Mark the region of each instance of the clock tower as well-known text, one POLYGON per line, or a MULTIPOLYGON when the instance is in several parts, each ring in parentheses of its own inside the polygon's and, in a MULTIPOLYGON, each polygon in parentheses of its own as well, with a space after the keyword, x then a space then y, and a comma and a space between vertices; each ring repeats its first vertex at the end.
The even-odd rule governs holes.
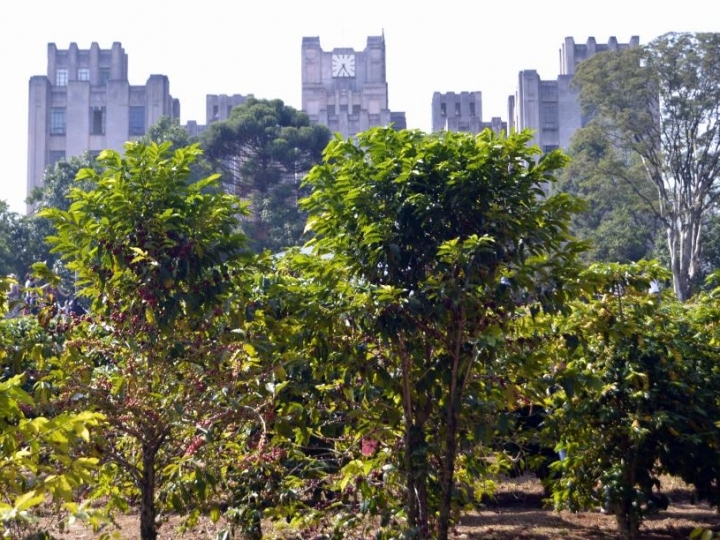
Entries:
POLYGON ((388 88, 385 69, 385 44, 384 35, 367 38, 366 48, 359 52, 351 48, 338 48, 328 51, 322 50, 319 37, 304 37, 302 44, 302 110, 308 114, 312 122, 324 125, 348 138, 371 127, 393 123, 398 128, 405 128, 405 113, 391 113, 388 106, 388 88))

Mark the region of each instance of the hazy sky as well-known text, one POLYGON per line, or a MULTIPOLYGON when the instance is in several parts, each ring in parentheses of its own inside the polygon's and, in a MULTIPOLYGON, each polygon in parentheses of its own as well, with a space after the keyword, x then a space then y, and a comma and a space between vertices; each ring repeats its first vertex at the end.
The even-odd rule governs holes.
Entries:
POLYGON ((0 198, 10 203, 12 211, 25 212, 28 116, 28 78, 47 73, 47 44, 51 42, 66 50, 72 41, 85 50, 95 41, 105 50, 118 40, 129 57, 129 83, 143 86, 151 73, 168 75, 171 94, 181 101, 181 123, 193 120, 205 123, 205 94, 252 94, 260 98, 279 98, 298 109, 301 105, 301 44, 303 36, 319 36, 324 51, 346 46, 362 51, 368 36, 385 35, 390 110, 406 112, 408 127, 430 130, 432 92, 482 91, 484 121, 496 115, 507 121, 507 97, 514 92, 519 70, 536 68, 543 79, 555 79, 559 70, 559 50, 566 35, 583 44, 590 35, 603 44, 613 35, 623 44, 636 34, 643 44, 668 31, 720 31, 720 0, 545 0, 447 0, 439 1, 413 0, 205 0, 198 2, 179 0, 63 0, 0 0, 0 38, 2 85, 0 106, 5 123, 0 135, 2 166, 0 198))

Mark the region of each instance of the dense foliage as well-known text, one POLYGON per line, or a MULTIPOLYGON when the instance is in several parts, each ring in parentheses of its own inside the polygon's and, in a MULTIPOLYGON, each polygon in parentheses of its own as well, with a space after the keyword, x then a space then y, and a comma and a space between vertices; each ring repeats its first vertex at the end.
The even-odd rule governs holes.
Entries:
POLYGON ((667 248, 663 238, 664 227, 657 210, 657 195, 651 184, 644 180, 644 172, 638 159, 618 151, 597 126, 591 125, 575 131, 568 153, 571 162, 563 169, 556 189, 561 192, 568 192, 583 199, 586 203, 586 209, 574 218, 572 228, 575 235, 591 242, 591 249, 582 256, 586 262, 628 263, 657 258, 667 248))
POLYGON ((552 396, 554 411, 551 419, 558 433, 559 443, 568 456, 561 462, 562 479, 555 493, 557 506, 576 509, 590 505, 599 506, 616 516, 620 538, 637 538, 643 517, 667 507, 668 499, 662 492, 659 477, 663 474, 677 474, 696 486, 701 497, 717 504, 717 468, 712 457, 702 453, 718 446, 720 433, 714 423, 720 412, 714 389, 718 383, 717 356, 707 319, 701 323, 697 317, 708 308, 684 305, 671 295, 652 291, 652 283, 663 279, 665 271, 653 264, 640 263, 631 265, 614 264, 590 267, 582 278, 588 282, 587 293, 572 303, 572 312, 555 321, 556 342, 552 349, 557 363, 565 367, 557 376, 558 389, 552 396))
MULTIPOLYGON (((644 518, 667 504, 658 477, 676 474, 696 487, 698 497, 720 503, 718 365, 719 294, 710 281, 707 292, 683 303, 655 286, 670 279, 657 263, 601 264, 585 267, 579 261, 586 247, 568 232, 582 223, 580 202, 569 194, 545 195, 567 161, 559 151, 538 159, 527 132, 510 136, 423 133, 376 128, 350 140, 334 139, 306 179, 309 244, 274 256, 253 254, 241 229, 248 206, 222 190, 218 175, 201 176, 201 148, 143 141, 128 143, 124 154, 104 151, 92 166, 80 168, 72 188, 60 177, 38 217, 53 225, 49 242, 87 303, 88 314, 65 312, 53 296, 61 278, 41 263, 33 267, 39 282, 29 291, 17 280, 0 278, 0 335, 0 458, 0 514, 6 536, 16 538, 36 507, 53 510, 59 519, 82 518, 99 527, 104 512, 139 510, 142 539, 155 539, 167 511, 181 513, 189 527, 203 514, 226 523, 219 538, 263 538, 271 527, 286 527, 301 537, 343 537, 355 533, 387 539, 445 537, 463 509, 487 496, 506 468, 534 462, 538 443, 566 454, 546 483, 558 508, 604 507, 615 515, 622 538, 637 538, 644 518), (540 421, 523 427, 528 410, 540 421), (37 294, 30 311, 25 293, 37 294)), ((654 221, 626 192, 600 187, 604 173, 586 173, 583 159, 602 161, 608 178, 636 170, 605 142, 586 131, 567 189, 603 201, 617 195, 626 200, 644 240, 635 249, 614 251, 624 261, 646 256, 654 221)), ((610 204, 585 219, 606 220, 610 204)))
MULTIPOLYGON (((75 405, 105 414, 109 429, 95 442, 110 480, 101 482, 96 496, 108 496, 112 504, 119 505, 137 489, 141 502, 141 538, 157 538, 157 506, 176 505, 184 499, 175 492, 165 493, 184 457, 193 454, 192 443, 199 425, 209 431, 222 420, 226 430, 238 423, 234 384, 238 358, 227 345, 224 325, 213 319, 237 281, 231 278, 241 266, 244 237, 236 231, 237 217, 245 211, 239 200, 216 189, 217 175, 191 182, 190 170, 200 151, 195 145, 169 152, 170 143, 157 144, 127 143, 124 156, 110 150, 96 158, 103 170, 82 169, 76 178, 90 182, 91 190, 72 189, 70 209, 49 208, 40 213, 52 222, 57 232, 47 240, 76 275, 78 294, 91 300, 92 317, 74 321, 72 332, 50 378, 66 399, 76 396, 75 405)), ((175 481, 176 489, 187 489, 182 482, 175 481)))
POLYGON ((314 164, 320 161, 321 155, 330 138, 330 131, 322 125, 311 125, 307 114, 285 105, 281 100, 260 100, 252 98, 234 108, 226 121, 211 123, 202 135, 201 142, 207 158, 215 170, 223 171, 222 182, 226 190, 251 202, 252 219, 243 221, 243 227, 249 238, 250 246, 257 251, 268 249, 275 252, 300 244, 305 217, 298 209, 297 200, 304 195, 300 187, 300 179, 314 164))
POLYGON ((631 174, 625 178, 637 193, 646 193, 642 182, 650 183, 656 193, 655 203, 647 208, 656 213, 666 229, 668 250, 676 295, 683 301, 690 297, 694 280, 701 274, 702 232, 706 216, 714 211, 720 194, 717 183, 720 167, 720 33, 669 33, 655 39, 646 46, 599 54, 580 64, 573 81, 580 87, 580 96, 585 112, 613 145, 622 152, 637 155, 645 168, 643 178, 631 174))
POLYGON ((468 428, 460 421, 468 397, 490 384, 490 376, 510 378, 498 358, 504 346, 501 337, 517 312, 529 304, 553 308, 562 303, 573 277, 576 256, 581 248, 567 233, 567 223, 579 204, 567 195, 543 198, 543 186, 554 181, 553 173, 565 163, 563 154, 552 153, 535 163, 528 132, 499 139, 487 131, 477 137, 452 133, 430 136, 418 132, 371 128, 356 140, 336 140, 326 148, 323 164, 314 168, 306 178, 314 193, 301 203, 309 213, 308 226, 316 235, 310 243, 319 255, 326 255, 362 287, 367 287, 375 308, 370 332, 381 338, 385 367, 397 380, 396 399, 402 406, 404 497, 409 529, 420 538, 447 538, 452 514, 455 469, 461 434, 468 428), (479 377, 483 381, 478 389, 472 385, 479 377))

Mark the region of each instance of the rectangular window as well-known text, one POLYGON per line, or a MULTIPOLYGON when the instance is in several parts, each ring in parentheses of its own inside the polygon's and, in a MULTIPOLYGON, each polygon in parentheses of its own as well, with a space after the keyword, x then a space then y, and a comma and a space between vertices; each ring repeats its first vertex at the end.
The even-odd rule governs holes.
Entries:
POLYGON ((559 111, 557 103, 541 103, 541 108, 540 113, 541 117, 540 119, 544 129, 557 129, 558 125, 558 117, 559 111))
POLYGON ((65 158, 65 151, 63 150, 50 150, 48 154, 48 165, 52 165, 61 160, 65 158))
POLYGON ((66 131, 66 109, 63 107, 55 107, 51 109, 50 118, 50 135, 65 135, 66 131))
POLYGON ((64 69, 57 69, 56 72, 56 86, 67 86, 68 82, 68 70, 63 68, 64 69))
POLYGON ((361 106, 359 105, 353 105, 353 115, 359 115, 361 110, 361 106))
POLYGON ((110 79, 110 68, 108 67, 101 67, 99 70, 99 84, 102 85, 106 85, 107 83, 110 79))
POLYGON ((233 107, 232 105, 228 105, 227 107, 226 114, 226 118, 230 118, 232 109, 233 107))
POLYGON ((327 109, 328 116, 335 116, 336 112, 335 109, 335 105, 329 105, 328 104, 327 109))
POLYGON ((455 114, 456 116, 460 116, 461 114, 461 103, 457 102, 455 104, 455 114))
POLYGON ((470 117, 475 117, 476 115, 475 103, 474 102, 470 102, 469 105, 469 113, 470 117))
POLYGON ((213 120, 218 120, 219 118, 219 106, 217 105, 213 105, 213 117, 212 115, 213 120))
POLYGON ((446 102, 445 104, 444 102, 440 104, 440 112, 441 116, 445 117, 447 115, 446 106, 446 102))
POLYGON ((77 75, 77 80, 80 81, 89 81, 90 79, 90 69, 88 68, 78 68, 77 75))
POLYGON ((542 81, 540 87, 540 95, 541 101, 557 101, 558 97, 558 86, 556 81, 542 81))
POLYGON ((145 134, 145 107, 141 106, 131 106, 129 109, 129 135, 134 136, 140 136, 145 134))
POLYGON ((105 107, 91 107, 90 112, 90 135, 105 135, 105 107))

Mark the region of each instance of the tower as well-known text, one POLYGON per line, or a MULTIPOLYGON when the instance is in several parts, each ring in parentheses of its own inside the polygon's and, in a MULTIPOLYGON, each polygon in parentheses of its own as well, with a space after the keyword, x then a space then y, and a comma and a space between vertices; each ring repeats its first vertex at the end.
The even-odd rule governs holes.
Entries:
POLYGON ((94 42, 89 49, 80 49, 72 42, 67 50, 59 50, 54 43, 48 44, 48 58, 47 75, 32 76, 29 82, 29 111, 27 193, 42 185, 46 167, 63 158, 81 155, 85 152, 97 153, 104 149, 122 150, 125 141, 144 135, 148 127, 164 116, 179 118, 179 102, 169 94, 169 79, 163 75, 150 75, 144 86, 131 86, 128 80, 128 57, 120 43, 115 41, 110 49, 102 49, 94 42))
POLYGON ((467 132, 477 134, 486 129, 490 129, 497 134, 507 131, 507 124, 498 117, 493 117, 490 122, 482 122, 482 93, 478 91, 470 92, 465 91, 460 93, 450 92, 445 93, 434 92, 432 102, 432 131, 452 131, 467 132))
POLYGON ((619 43, 615 37, 610 37, 607 44, 598 44, 594 38, 590 37, 585 44, 576 44, 572 37, 566 38, 559 52, 560 66, 560 73, 555 80, 543 80, 536 70, 524 70, 519 73, 516 95, 509 97, 508 104, 509 128, 518 131, 529 128, 535 132, 534 141, 544 153, 559 148, 567 149, 574 132, 585 125, 578 98, 578 90, 572 86, 572 80, 579 63, 599 53, 619 50, 639 46, 639 37, 633 36, 628 43, 619 43))
POLYGON ((336 48, 331 51, 323 51, 319 37, 304 37, 302 43, 302 110, 308 114, 312 122, 327 126, 330 130, 341 133, 345 137, 351 137, 371 127, 393 123, 398 130, 405 127, 405 113, 391 113, 388 103, 388 86, 386 78, 385 41, 383 36, 370 36, 364 50, 358 52, 351 48, 336 48))

